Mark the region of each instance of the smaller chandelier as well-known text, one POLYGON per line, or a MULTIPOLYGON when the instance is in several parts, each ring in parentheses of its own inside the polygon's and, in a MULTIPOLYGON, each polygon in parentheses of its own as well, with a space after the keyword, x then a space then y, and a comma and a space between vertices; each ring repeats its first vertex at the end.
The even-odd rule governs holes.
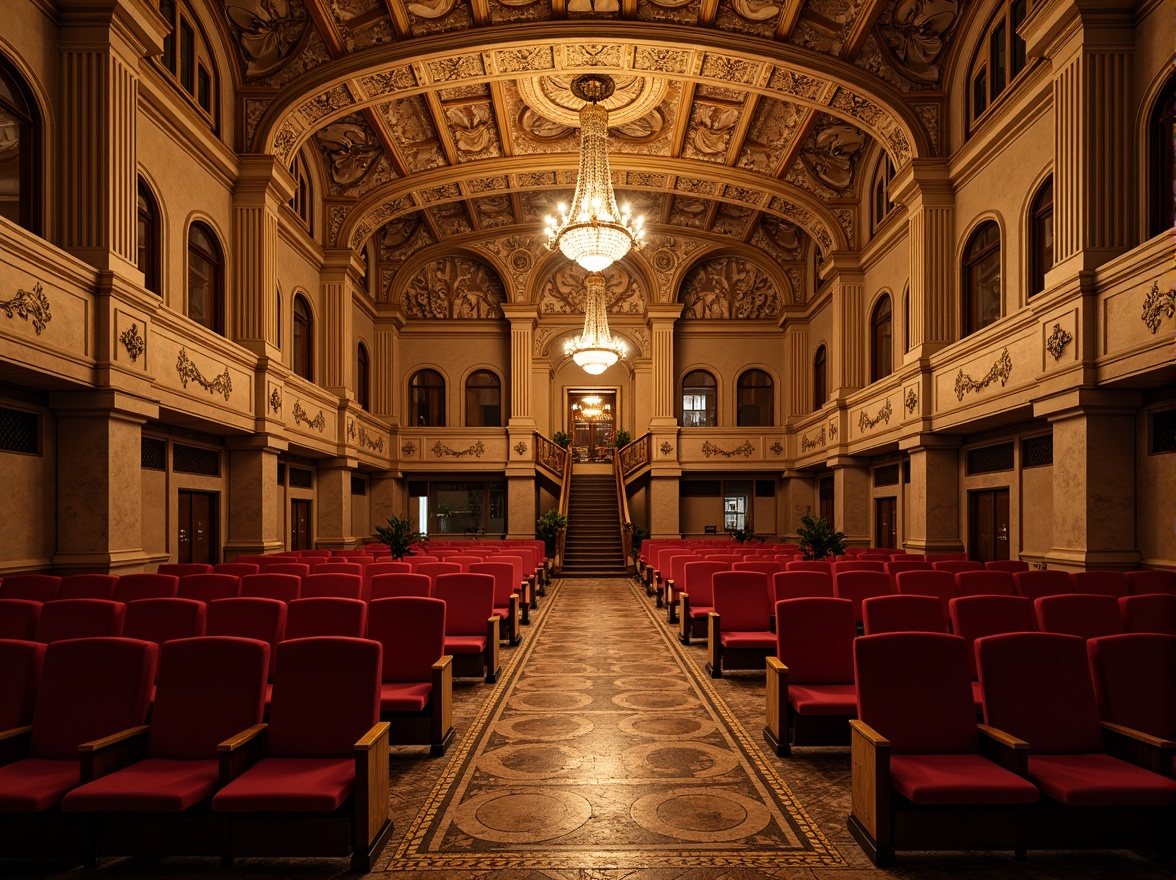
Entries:
POLYGON ((593 421, 602 416, 611 417, 611 405, 602 403, 602 399, 597 396, 590 396, 582 398, 579 402, 572 404, 573 414, 587 421, 593 421))
POLYGON ((571 209, 561 203, 558 207, 559 218, 546 217, 549 250, 558 250, 590 272, 599 272, 643 244, 643 217, 632 217, 629 207, 618 209, 612 183, 607 151, 608 111, 598 103, 612 95, 615 87, 610 76, 592 73, 576 77, 571 84, 572 94, 586 102, 579 112, 581 127, 580 165, 571 209))
POLYGON ((611 337, 607 320, 604 277, 595 273, 586 277, 585 321, 582 333, 565 344, 565 353, 573 358, 576 364, 592 375, 599 375, 627 354, 626 344, 622 340, 611 337))

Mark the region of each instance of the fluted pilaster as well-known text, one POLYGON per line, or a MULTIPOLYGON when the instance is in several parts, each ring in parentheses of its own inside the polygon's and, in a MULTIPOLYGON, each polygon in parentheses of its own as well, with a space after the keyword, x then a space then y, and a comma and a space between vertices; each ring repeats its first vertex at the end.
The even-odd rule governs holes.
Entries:
POLYGON ((955 214, 954 197, 946 160, 914 160, 897 176, 892 187, 895 201, 907 206, 910 268, 908 357, 921 357, 955 340, 958 334, 954 262, 955 244, 955 214))
POLYGON ((320 383, 341 397, 354 396, 355 359, 357 354, 353 328, 352 297, 359 289, 360 266, 353 261, 354 252, 349 249, 329 251, 326 255, 321 280, 320 313, 321 328, 316 335, 321 342, 322 359, 320 373, 320 383))
POLYGON ((395 367, 396 333, 390 330, 377 330, 375 333, 371 368, 372 372, 371 383, 373 413, 387 419, 394 413, 395 383, 395 367))
POLYGON ((656 304, 647 307, 648 326, 651 334, 652 368, 652 421, 675 421, 674 332, 674 324, 681 314, 682 304, 656 304))
POLYGON ((848 254, 834 254, 827 262, 826 272, 832 281, 833 330, 834 338, 828 361, 831 366, 830 386, 835 397, 865 385, 866 339, 864 310, 864 286, 862 272, 854 259, 848 254))
POLYGON ((266 352, 266 346, 276 348, 278 336, 277 317, 277 252, 280 207, 292 197, 294 183, 290 173, 271 155, 248 155, 241 158, 239 177, 233 194, 234 210, 234 287, 232 301, 235 305, 232 335, 237 341, 258 353, 276 355, 277 351, 266 352))
POLYGON ((813 395, 811 383, 812 377, 812 366, 809 348, 809 335, 807 326, 803 327, 789 327, 785 334, 785 347, 788 366, 786 410, 788 415, 802 415, 812 411, 813 395))

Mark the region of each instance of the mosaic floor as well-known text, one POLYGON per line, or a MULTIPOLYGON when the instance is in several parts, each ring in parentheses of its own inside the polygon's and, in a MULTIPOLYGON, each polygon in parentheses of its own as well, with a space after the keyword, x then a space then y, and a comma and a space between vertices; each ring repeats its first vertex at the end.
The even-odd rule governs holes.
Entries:
MULTIPOLYGON (((556 581, 517 646, 503 651, 504 672, 495 686, 468 679, 455 682, 455 742, 444 758, 430 759, 425 749, 395 748, 390 762, 393 781, 389 809, 396 830, 372 878, 470 880, 871 880, 884 877, 955 880, 965 875, 995 880, 1173 880, 1174 874, 1133 852, 1033 853, 1023 864, 1002 853, 900 854, 900 867, 884 872, 873 868, 846 831, 850 770, 848 749, 800 749, 792 759, 777 759, 763 742, 764 674, 738 672, 713 681, 704 672, 705 644, 682 647, 644 590, 623 579, 556 581)), ((109 859, 89 874, 64 862, 0 862, 5 878, 111 876, 136 880, 226 877, 321 880, 347 874, 347 860, 242 859, 228 869, 209 859, 109 859)))

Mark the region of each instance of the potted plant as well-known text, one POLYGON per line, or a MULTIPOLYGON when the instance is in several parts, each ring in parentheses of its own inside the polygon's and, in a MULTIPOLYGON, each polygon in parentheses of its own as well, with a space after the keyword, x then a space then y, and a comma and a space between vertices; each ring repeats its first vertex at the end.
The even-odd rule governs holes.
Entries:
POLYGON ((824 517, 816 519, 806 513, 801 519, 803 526, 797 529, 798 544, 806 560, 819 560, 831 556, 841 555, 845 552, 844 535, 841 531, 833 531, 824 517))
POLYGON ((453 513, 452 508, 447 504, 443 503, 438 506, 436 514, 438 522, 438 531, 443 533, 448 532, 448 519, 453 513))
POLYGON ((407 518, 395 517, 388 518, 386 526, 377 526, 375 531, 381 542, 387 546, 394 559, 399 560, 412 553, 414 547, 424 544, 426 537, 423 533, 413 528, 413 522, 407 518))
POLYGON ((631 435, 627 430, 617 430, 614 436, 613 444, 618 450, 631 442, 631 435))
POLYGON ((565 528, 567 524, 567 517, 559 512, 558 508, 551 508, 538 517, 536 523, 536 537, 544 541, 547 554, 555 553, 556 541, 559 531, 565 528))
POLYGON ((553 436, 553 442, 560 447, 565 449, 569 446, 571 438, 568 433, 561 431, 557 431, 553 436))
POLYGON ((650 533, 646 528, 636 524, 631 525, 632 543, 632 557, 635 567, 639 560, 640 548, 644 540, 649 537, 650 533))
POLYGON ((743 544, 750 540, 755 540, 754 530, 750 527, 731 530, 731 535, 739 544, 743 544))

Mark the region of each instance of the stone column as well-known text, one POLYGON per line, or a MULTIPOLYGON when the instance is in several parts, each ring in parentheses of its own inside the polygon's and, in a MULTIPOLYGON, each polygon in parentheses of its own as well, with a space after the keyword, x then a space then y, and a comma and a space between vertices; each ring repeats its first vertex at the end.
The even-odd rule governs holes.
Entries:
POLYGON ((828 466, 833 470, 834 482, 834 525, 836 530, 844 533, 846 546, 869 546, 871 529, 870 474, 868 464, 862 460, 848 456, 837 456, 829 459, 828 466))
POLYGON ((533 345, 537 314, 535 304, 502 304, 504 315, 510 322, 510 414, 507 426, 509 454, 507 466, 508 539, 526 539, 534 537, 537 506, 534 436, 536 429, 533 394, 533 345))
POLYGON ((229 329, 233 339, 256 354, 279 360, 277 312, 277 261, 279 214, 281 208, 293 195, 295 183, 289 171, 273 155, 247 154, 239 158, 239 174, 234 191, 233 243, 232 260, 234 285, 229 300, 233 304, 229 329))
POLYGON ((354 336, 352 296, 359 288, 362 266, 355 252, 350 249, 336 249, 325 252, 321 281, 316 349, 322 352, 318 367, 319 383, 341 399, 354 399, 356 348, 354 336))
POLYGON ((286 544, 284 511, 280 508, 277 481, 278 456, 287 450, 288 444, 283 438, 273 435, 256 434, 248 437, 229 438, 227 444, 230 453, 229 464, 228 540, 225 546, 225 558, 230 561, 242 555, 251 555, 282 550, 286 544))
POLYGON ((783 403, 786 416, 806 415, 813 411, 813 375, 812 354, 809 348, 809 326, 807 321, 799 321, 788 318, 783 321, 785 358, 788 366, 784 399, 783 403))
POLYGON ((352 519, 351 478, 359 463, 355 458, 337 458, 320 462, 317 473, 316 505, 317 509, 317 530, 316 547, 324 549, 347 549, 355 547, 358 542, 354 532, 352 519))
POLYGON ((963 519, 960 494, 959 438, 949 435, 915 435, 902 441, 899 446, 909 453, 911 480, 905 501, 906 537, 903 548, 912 553, 957 553, 965 550, 959 531, 963 519))
POLYGON ((142 541, 141 428, 147 421, 158 417, 158 406, 136 397, 110 391, 53 394, 50 401, 57 423, 57 548, 52 564, 60 573, 95 571, 127 573, 141 571, 147 560, 142 541))
POLYGON ((397 395, 399 378, 399 348, 400 332, 404 325, 403 315, 398 311, 388 318, 382 316, 376 320, 374 345, 371 354, 372 359, 371 370, 372 414, 395 426, 400 424, 400 402, 397 395))
MULTIPOLYGON (((866 329, 863 276, 854 255, 835 253, 825 262, 821 273, 832 279, 832 324, 834 337, 828 352, 830 398, 842 398, 866 384, 866 329)), ((806 375, 811 375, 811 365, 806 371, 806 375)))
POLYGON ((651 336, 651 381, 652 403, 649 429, 652 447, 649 492, 650 530, 652 538, 676 538, 680 536, 679 483, 681 472, 677 454, 678 440, 678 427, 676 415, 673 325, 681 315, 682 305, 677 303, 647 305, 647 321, 651 336))

